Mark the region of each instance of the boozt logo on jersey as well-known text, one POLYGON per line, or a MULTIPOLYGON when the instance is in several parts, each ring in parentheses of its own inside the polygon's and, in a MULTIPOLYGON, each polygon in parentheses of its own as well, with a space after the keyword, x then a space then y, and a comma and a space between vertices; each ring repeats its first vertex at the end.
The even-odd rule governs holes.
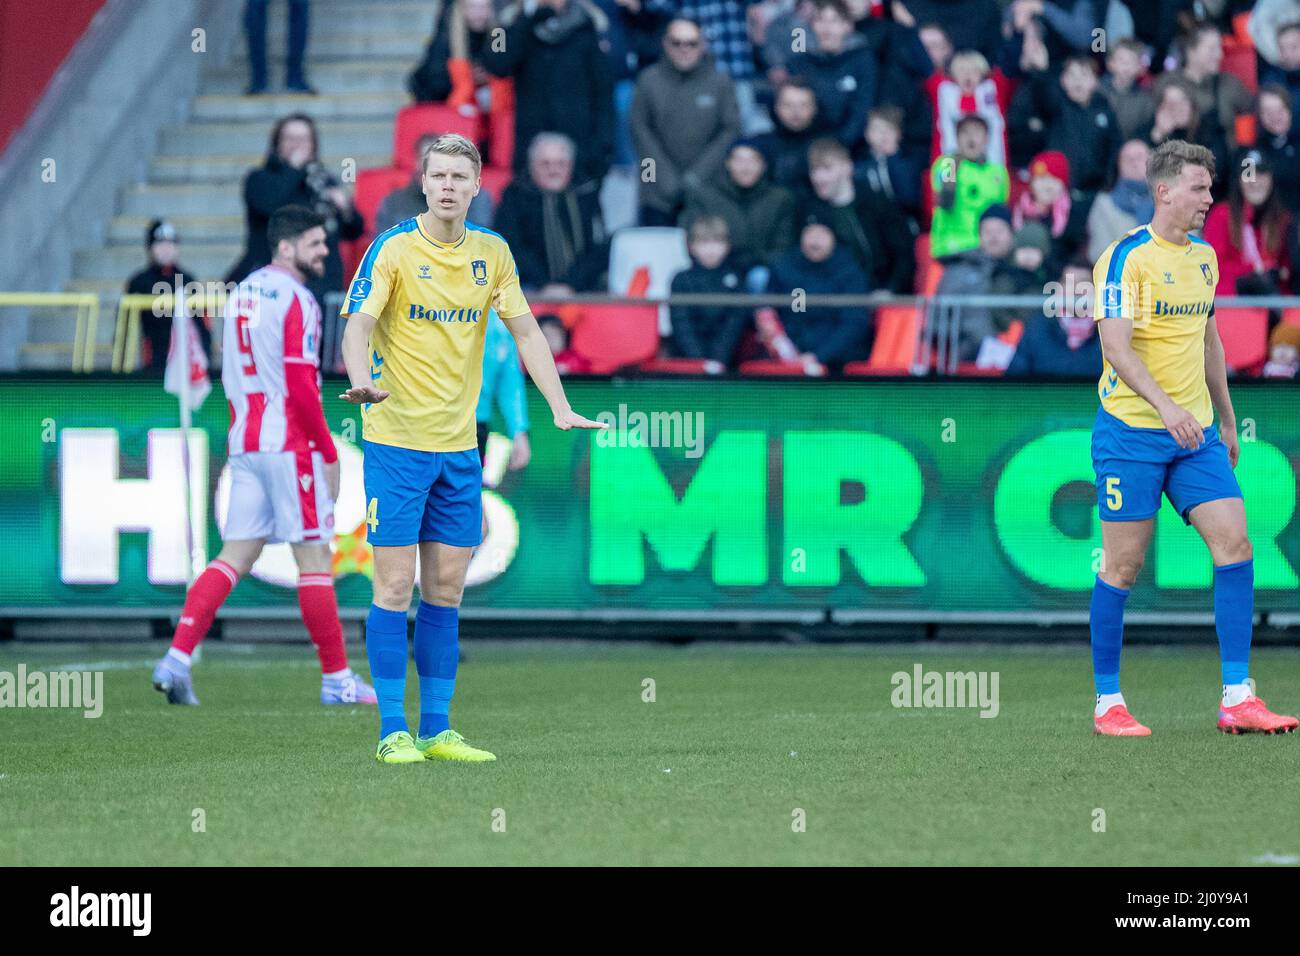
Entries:
POLYGON ((477 323, 482 315, 482 309, 441 309, 429 308, 416 304, 410 304, 408 319, 413 320, 422 319, 436 322, 457 323, 468 322, 477 323))
POLYGON ((487 272, 487 265, 484 259, 476 259, 471 262, 472 270, 472 274, 476 285, 482 286, 486 285, 488 281, 487 272))
POLYGON ((372 280, 368 278, 363 277, 355 279, 348 297, 350 302, 358 303, 363 301, 370 295, 372 288, 372 280))
POLYGON ((1153 316, 1189 316, 1207 314, 1211 311, 1212 302, 1206 301, 1185 304, 1173 305, 1162 300, 1157 299, 1154 304, 1153 311, 1153 316))

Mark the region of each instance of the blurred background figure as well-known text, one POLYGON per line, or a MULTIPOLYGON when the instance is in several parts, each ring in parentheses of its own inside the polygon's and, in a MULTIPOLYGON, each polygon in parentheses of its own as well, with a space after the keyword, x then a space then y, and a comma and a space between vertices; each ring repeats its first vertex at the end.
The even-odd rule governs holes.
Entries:
MULTIPOLYGON (((174 290, 177 275, 187 284, 200 281, 196 276, 189 274, 179 263, 180 237, 172 222, 155 218, 146 229, 145 244, 149 261, 146 267, 129 278, 125 290, 126 294, 158 296, 160 284, 174 290)), ((173 321, 173 309, 148 309, 142 310, 141 319, 147 352, 142 369, 151 374, 161 375, 165 369, 170 344, 173 321)), ((204 321, 194 318, 193 327, 211 363, 211 332, 204 321)))
MULTIPOLYGON (((306 80, 305 59, 309 28, 310 0, 286 0, 288 5, 287 70, 285 88, 287 92, 315 95, 316 91, 306 80)), ((247 0, 244 18, 251 74, 247 95, 258 95, 266 93, 268 89, 267 46, 267 22, 270 0, 247 0)))

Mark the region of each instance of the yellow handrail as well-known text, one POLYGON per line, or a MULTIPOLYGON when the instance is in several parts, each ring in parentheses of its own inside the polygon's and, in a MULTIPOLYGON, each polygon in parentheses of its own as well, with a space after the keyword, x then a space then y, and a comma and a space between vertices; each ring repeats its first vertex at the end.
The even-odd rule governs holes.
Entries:
POLYGON ((72 360, 72 372, 93 372, 94 365, 96 337, 100 305, 98 296, 93 293, 27 293, 7 292, 0 294, 0 306, 27 307, 75 307, 77 311, 72 360))
MULTIPOLYGON (((163 312, 170 312, 172 305, 172 293, 156 295, 147 294, 127 294, 120 297, 114 333, 113 371, 129 373, 136 371, 138 362, 142 311, 156 307, 163 312)), ((202 293, 187 298, 192 314, 219 315, 224 306, 226 296, 224 290, 206 290, 202 293)))

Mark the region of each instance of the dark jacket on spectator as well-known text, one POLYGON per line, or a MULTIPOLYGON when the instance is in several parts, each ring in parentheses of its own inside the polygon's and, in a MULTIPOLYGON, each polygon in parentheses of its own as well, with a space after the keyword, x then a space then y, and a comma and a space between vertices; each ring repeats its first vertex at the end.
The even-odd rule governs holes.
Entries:
POLYGON ((745 269, 760 263, 770 263, 773 258, 790 247, 794 241, 795 196, 791 191, 771 183, 765 176, 749 189, 742 188, 724 172, 719 181, 687 189, 687 205, 682 218, 682 225, 688 229, 693 220, 702 215, 720 215, 728 224, 733 257, 740 268, 745 269))
MULTIPOLYGON (((310 277, 306 285, 323 305, 325 293, 342 290, 344 279, 338 241, 360 238, 364 231, 364 219, 353 206, 346 215, 340 216, 336 207, 320 196, 309 181, 311 167, 296 169, 283 162, 277 154, 271 153, 263 166, 250 172, 243 183, 248 233, 245 253, 226 278, 230 282, 238 282, 257 269, 271 263, 271 251, 267 235, 270 217, 279 209, 289 204, 300 204, 326 214, 328 251, 323 278, 310 277)), ((310 175, 337 185, 329 176, 317 167, 310 175)))
POLYGON ((541 6, 530 15, 524 15, 522 3, 513 4, 500 15, 507 34, 498 51, 487 45, 481 53, 485 68, 496 76, 515 78, 516 115, 513 165, 517 175, 526 172, 528 146, 537 133, 547 131, 564 133, 574 140, 577 151, 575 181, 601 180, 610 167, 613 145, 613 83, 607 59, 601 47, 601 36, 608 26, 605 14, 587 0, 569 0, 563 12, 541 6))
POLYGON ((1036 139, 1043 144, 1032 151, 1053 150, 1062 152, 1070 162, 1071 187, 1092 194, 1108 185, 1122 141, 1118 122, 1106 96, 1097 91, 1087 106, 1081 106, 1067 97, 1061 88, 1058 75, 1048 72, 1032 72, 1024 91, 1014 99, 1009 120, 1012 141, 1020 139, 1022 148, 1029 148, 1028 139, 1033 136, 1032 121, 1035 117, 1043 123, 1042 132, 1036 139))
POLYGON ((769 177, 777 184, 791 189, 804 188, 808 183, 807 151, 810 144, 821 136, 815 125, 801 132, 793 132, 782 125, 779 117, 773 114, 772 119, 774 126, 773 131, 754 137, 755 145, 765 158, 769 177))
POLYGON ((1023 335, 1005 375, 1010 378, 1029 377, 1074 378, 1094 379, 1100 376, 1103 362, 1099 335, 1095 331, 1075 350, 1069 348, 1067 336, 1056 318, 1035 314, 1027 320, 1023 335))
POLYGON ((685 188, 710 182, 721 172, 726 154, 741 129, 733 79, 717 70, 713 57, 705 54, 690 73, 682 73, 666 58, 647 68, 637 80, 629 117, 633 143, 638 157, 654 159, 654 179, 640 183, 640 203, 663 212, 672 212, 682 204, 685 188))
POLYGON ((526 176, 515 178, 505 189, 495 215, 494 227, 507 241, 514 255, 522 287, 535 290, 549 283, 564 283, 580 292, 596 290, 608 266, 608 250, 599 203, 599 184, 594 181, 585 182, 560 193, 543 193, 526 176))
POLYGON ((913 288, 916 269, 913 236, 909 222, 898 205, 887 200, 870 190, 858 188, 853 203, 836 207, 809 191, 800 193, 796 216, 796 230, 812 222, 826 224, 835 233, 838 247, 851 253, 861 269, 869 287, 909 295, 913 288))
MULTIPOLYGON (((1006 260, 995 260, 978 248, 954 256, 946 265, 936 292, 940 295, 992 295, 993 278, 998 269, 1007 265, 1006 260)), ((958 361, 974 361, 978 354, 984 338, 998 335, 1007 329, 997 326, 992 309, 987 307, 961 306, 959 314, 958 361)))
POLYGON ((970 49, 980 51, 991 64, 996 62, 1002 41, 1001 26, 1002 15, 997 0, 906 0, 905 5, 919 27, 931 22, 940 24, 950 37, 955 51, 970 49))
MULTIPOLYGON (((715 360, 731 368, 736 365, 736 354, 741 338, 752 319, 752 311, 743 307, 709 306, 674 306, 671 310, 672 336, 672 350, 677 357, 715 360)), ((713 270, 694 264, 674 277, 671 286, 672 294, 722 294, 743 292, 743 270, 730 256, 713 270)))
POLYGON ((1260 87, 1269 83, 1282 85, 1290 92, 1294 109, 1300 102, 1300 70, 1287 71, 1260 58, 1259 63, 1258 82, 1260 87))
POLYGON ((614 80, 635 79, 642 70, 659 60, 662 49, 662 35, 671 17, 670 8, 664 0, 639 3, 636 13, 612 0, 592 0, 607 17, 609 27, 606 37, 609 47, 607 55, 614 80))
POLYGON ((1294 129, 1287 136, 1273 137, 1260 126, 1256 146, 1273 170, 1274 186, 1285 206, 1295 214, 1300 214, 1300 130, 1294 129))
MULTIPOLYGON (((786 333, 799 351, 812 353, 824 365, 836 365, 865 358, 868 353, 871 333, 868 311, 864 307, 810 307, 798 313, 789 308, 781 309, 780 318, 786 333)), ((860 268, 852 255, 844 249, 837 247, 828 259, 820 263, 809 262, 797 248, 779 257, 772 267, 767 292, 788 295, 795 289, 802 289, 808 294, 866 294, 869 290, 860 268)))
POLYGON ((418 102, 444 102, 452 92, 453 82, 448 67, 449 60, 455 55, 463 56, 473 63, 482 63, 481 53, 490 36, 490 30, 478 33, 469 30, 455 11, 455 0, 437 0, 434 29, 421 60, 407 79, 407 88, 418 102))
POLYGON ((864 142, 863 158, 857 160, 854 165, 854 178, 859 187, 868 189, 889 202, 899 205, 912 217, 920 216, 921 209, 921 186, 922 174, 919 167, 901 152, 889 157, 876 157, 869 152, 864 142))
POLYGON ((851 150, 863 135, 868 111, 876 104, 879 66, 864 37, 853 32, 845 41, 844 47, 838 54, 828 54, 822 51, 798 54, 791 59, 788 69, 792 76, 804 79, 813 90, 818 105, 813 127, 821 134, 835 138, 851 150))
MULTIPOLYGON (((152 349, 146 371, 159 374, 165 371, 173 323, 173 315, 170 309, 162 310, 157 315, 153 309, 147 308, 140 313, 143 332, 152 349)), ((129 278, 125 290, 128 295, 156 295, 155 286, 160 283, 174 290, 176 274, 184 275, 186 283, 198 281, 194 275, 181 265, 164 267, 151 262, 149 266, 129 278)), ((211 358, 211 333, 204 322, 196 317, 192 322, 192 328, 199 337, 204 353, 211 358)))

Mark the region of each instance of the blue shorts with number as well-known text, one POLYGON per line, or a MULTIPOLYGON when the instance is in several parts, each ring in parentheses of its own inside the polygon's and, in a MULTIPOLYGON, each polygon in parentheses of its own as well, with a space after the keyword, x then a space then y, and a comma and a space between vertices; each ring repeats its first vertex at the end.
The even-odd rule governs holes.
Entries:
POLYGON ((1204 442, 1196 449, 1183 449, 1165 428, 1134 428, 1099 407, 1092 437, 1092 454, 1101 520, 1110 521, 1136 521, 1155 517, 1160 507, 1162 493, 1166 495, 1184 521, 1189 523, 1189 512, 1198 505, 1211 500, 1243 497, 1223 443, 1214 424, 1204 429, 1204 442))
POLYGON ((469 547, 481 544, 482 495, 482 470, 477 448, 455 452, 427 452, 364 441, 364 481, 367 500, 367 540, 375 546, 402 546, 424 541, 435 541, 454 546, 469 547))

